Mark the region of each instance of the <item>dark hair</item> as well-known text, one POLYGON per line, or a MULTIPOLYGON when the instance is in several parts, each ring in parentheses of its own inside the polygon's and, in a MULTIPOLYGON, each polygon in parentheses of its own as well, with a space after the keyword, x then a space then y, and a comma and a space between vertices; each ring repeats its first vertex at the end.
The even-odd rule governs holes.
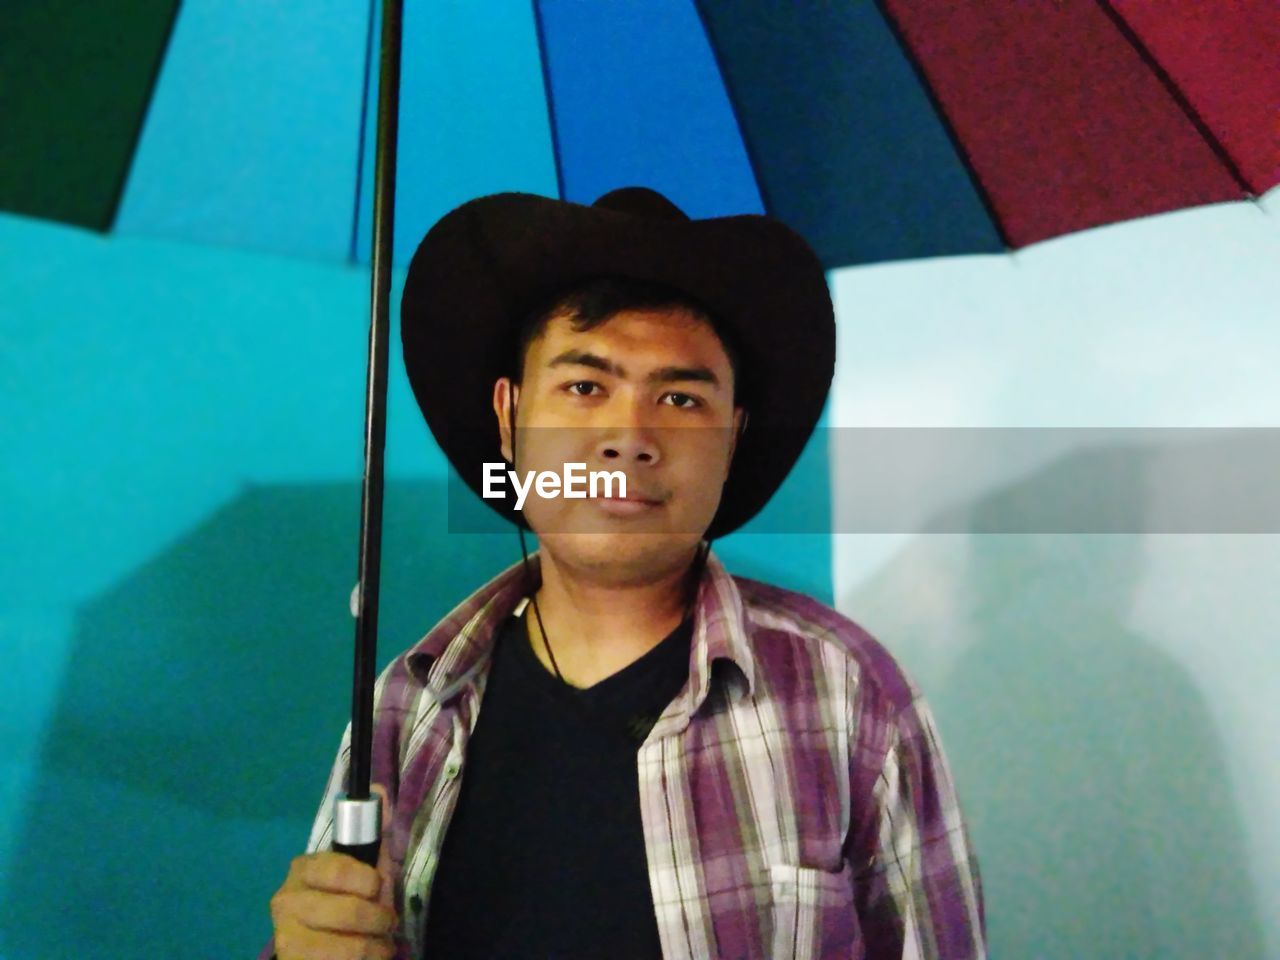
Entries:
POLYGON ((724 348, 734 377, 734 403, 744 406, 747 392, 741 354, 731 331, 726 324, 695 298, 665 284, 625 277, 608 276, 589 279, 563 290, 528 313, 521 322, 511 369, 513 382, 520 383, 529 346, 543 331, 553 316, 567 315, 575 331, 584 332, 595 328, 621 311, 639 309, 682 308, 708 323, 724 348))

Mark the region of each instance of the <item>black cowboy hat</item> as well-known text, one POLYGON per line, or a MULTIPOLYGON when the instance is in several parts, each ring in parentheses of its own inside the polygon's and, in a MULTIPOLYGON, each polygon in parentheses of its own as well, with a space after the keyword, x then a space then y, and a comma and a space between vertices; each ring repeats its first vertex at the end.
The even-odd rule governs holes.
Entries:
MULTIPOLYGON (((515 344, 523 318, 565 289, 592 278, 623 277, 665 285, 693 298, 729 330, 750 392, 734 400, 748 408, 749 427, 740 438, 717 512, 706 534, 709 539, 731 532, 756 515, 782 483, 802 451, 822 411, 834 371, 836 323, 821 261, 799 235, 773 218, 750 214, 693 221, 663 195, 647 188, 631 187, 612 191, 589 206, 521 193, 504 193, 477 198, 444 215, 425 236, 410 263, 401 306, 403 353, 410 383, 431 432, 460 476, 478 496, 483 488, 483 463, 501 460, 500 437, 492 405, 492 385, 500 376, 514 376, 515 344)), ((511 498, 484 500, 506 518, 524 524, 511 498)))

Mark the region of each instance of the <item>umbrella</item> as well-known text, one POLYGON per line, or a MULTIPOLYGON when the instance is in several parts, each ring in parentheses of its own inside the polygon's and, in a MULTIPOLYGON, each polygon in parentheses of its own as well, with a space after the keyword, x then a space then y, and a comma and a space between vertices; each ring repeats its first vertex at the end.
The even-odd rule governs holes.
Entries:
POLYGON ((463 5, 410 0, 401 25, 401 3, 330 0, 287 9, 280 5, 149 0, 124 12, 65 0, 7 5, 0 13, 4 73, 26 81, 5 84, 0 206, 17 213, 123 234, 168 237, 373 264, 373 284, 350 797, 368 798, 367 750, 376 615, 390 267, 405 263, 428 226, 451 207, 475 194, 516 188, 586 202, 613 187, 641 182, 660 188, 695 217, 768 211, 806 235, 828 267, 904 258, 1013 249, 1076 230, 1188 206, 1256 197, 1280 180, 1280 145, 1274 123, 1280 80, 1270 66, 1280 31, 1273 9, 1259 0, 1212 11, 1186 0, 1155 5, 1133 0, 902 2, 819 5, 732 5, 724 0, 627 0, 606 4, 548 0, 463 5), (398 89, 402 34, 405 85, 398 89))
MULTIPOLYGON (((1185 0, 1057 0, 928 0, 814 4, 673 0, 407 1, 394 263, 404 265, 429 225, 453 206, 481 193, 515 189, 589 202, 612 186, 654 185, 695 216, 768 211, 806 235, 830 267, 894 259, 1013 249, 1071 231, 1193 205, 1259 196, 1280 180, 1280 75, 1273 68, 1280 18, 1267 0, 1208 5, 1185 0)), ((0 6, 0 116, 0 209, 105 230, 365 263, 370 259, 378 5, 367 0, 327 0, 304 4, 147 0, 119 7, 50 0, 0 6)))

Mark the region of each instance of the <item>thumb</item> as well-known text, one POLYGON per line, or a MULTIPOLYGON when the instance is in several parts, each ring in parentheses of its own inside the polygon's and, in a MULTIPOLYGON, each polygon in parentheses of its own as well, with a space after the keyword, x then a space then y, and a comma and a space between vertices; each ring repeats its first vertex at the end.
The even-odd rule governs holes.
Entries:
POLYGON ((392 809, 388 793, 384 784, 376 783, 371 785, 371 792, 379 796, 381 803, 381 828, 377 869, 382 878, 379 901, 395 910, 394 897, 393 865, 389 847, 391 829, 392 809))

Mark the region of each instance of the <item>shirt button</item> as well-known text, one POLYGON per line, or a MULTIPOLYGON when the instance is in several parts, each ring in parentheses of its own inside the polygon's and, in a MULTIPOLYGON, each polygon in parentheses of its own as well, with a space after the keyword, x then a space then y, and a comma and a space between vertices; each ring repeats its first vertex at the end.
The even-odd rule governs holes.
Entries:
POLYGON ((448 780, 454 779, 457 775, 460 769, 460 764, 458 761, 450 759, 446 764, 444 770, 444 777, 448 780))

